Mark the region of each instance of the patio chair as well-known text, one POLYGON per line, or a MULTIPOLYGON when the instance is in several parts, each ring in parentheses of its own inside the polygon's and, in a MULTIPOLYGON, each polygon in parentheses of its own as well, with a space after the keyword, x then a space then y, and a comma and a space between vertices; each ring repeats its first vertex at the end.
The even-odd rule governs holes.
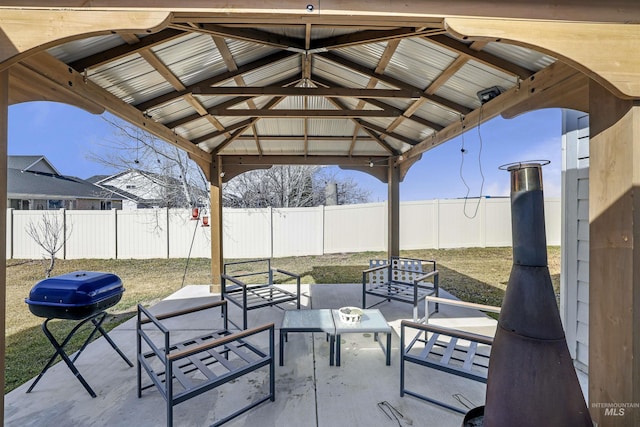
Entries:
POLYGON ((247 315, 248 311, 265 307, 277 307, 282 309, 281 304, 296 301, 296 309, 300 309, 300 276, 277 268, 272 268, 270 259, 253 260, 225 263, 221 280, 221 298, 228 301, 241 308, 243 315, 243 329, 247 329, 247 315), (289 280, 293 279, 296 283, 296 291, 292 292, 275 285, 274 279, 277 275, 289 280))
MULTIPOLYGON (((370 260, 370 268, 364 271, 362 277, 362 308, 370 308, 383 302, 393 300, 413 304, 413 320, 418 321, 418 304, 424 297, 432 295, 439 296, 439 274, 434 260, 427 260, 399 257, 391 257, 391 260, 370 260), (367 295, 384 298, 367 307, 367 295)), ((434 312, 438 311, 437 303, 434 312)))
MULTIPOLYGON (((416 371, 412 370, 411 375, 407 375, 407 365, 412 364, 438 370, 446 373, 481 382, 486 384, 493 337, 436 325, 428 324, 429 318, 425 316, 424 323, 413 322, 405 320, 401 321, 400 347, 401 351, 400 368, 400 397, 406 394, 462 414, 466 413, 470 409, 457 407, 443 401, 425 395, 418 391, 409 389, 406 383, 407 378, 416 378, 416 371)), ((500 307, 489 306, 429 296, 425 298, 425 305, 431 302, 487 312, 500 313, 500 307)))
MULTIPOLYGON (((218 301, 187 309, 155 316, 138 304, 137 325, 137 382, 138 398, 142 398, 142 391, 155 386, 166 401, 167 427, 173 426, 173 407, 193 397, 233 381, 236 388, 235 380, 268 365, 269 390, 234 412, 217 420, 212 426, 219 426, 268 400, 275 401, 274 323, 234 333, 228 331, 227 310, 227 301, 218 301), (220 307, 222 314, 222 328, 218 329, 213 327, 202 335, 189 337, 179 342, 174 342, 175 334, 183 338, 185 334, 184 326, 172 332, 168 326, 172 319, 189 314, 220 307), (261 347, 250 342, 249 338, 253 341, 261 340, 263 346, 267 337, 268 350, 264 351, 261 347), (142 367, 151 379, 151 384, 143 385, 142 376, 142 367)), ((216 314, 212 323, 221 322, 216 314)))

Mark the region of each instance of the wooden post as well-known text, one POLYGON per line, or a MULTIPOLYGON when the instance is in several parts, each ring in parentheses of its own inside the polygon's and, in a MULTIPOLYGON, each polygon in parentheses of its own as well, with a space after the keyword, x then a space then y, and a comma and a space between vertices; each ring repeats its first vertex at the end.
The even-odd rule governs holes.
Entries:
POLYGON ((589 88, 590 112, 590 162, 589 185, 590 256, 589 271, 590 278, 589 339, 589 399, 592 418, 600 426, 619 426, 640 425, 640 408, 632 406, 640 405, 640 156, 640 106, 637 101, 619 99, 598 84, 592 81, 589 88))
MULTIPOLYGON (((6 301, 6 238, 7 190, 7 158, 8 136, 9 71, 5 70, 0 73, 0 185, 0 261, 0 301, 0 330, 5 331, 6 301)), ((0 384, 5 385, 5 335, 3 331, 0 340, 0 384)), ((0 425, 4 425, 4 394, 0 402, 0 425)))
POLYGON ((215 161, 211 163, 210 184, 210 212, 211 242, 211 271, 212 285, 211 290, 214 294, 220 291, 220 276, 222 272, 223 262, 223 238, 222 197, 222 178, 221 174, 223 173, 221 156, 216 156, 215 161))
POLYGON ((396 256, 400 256, 399 241, 399 195, 400 173, 400 168, 394 164, 395 158, 390 158, 388 162, 388 200, 387 204, 388 210, 388 238, 387 242, 388 248, 388 257, 396 256))

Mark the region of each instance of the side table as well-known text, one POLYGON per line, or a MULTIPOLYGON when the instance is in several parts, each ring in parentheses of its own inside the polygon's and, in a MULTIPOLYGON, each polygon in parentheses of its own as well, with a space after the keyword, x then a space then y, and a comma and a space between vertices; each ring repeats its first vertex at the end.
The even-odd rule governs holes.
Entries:
POLYGON ((341 350, 341 334, 352 333, 374 333, 374 340, 378 342, 383 351, 386 355, 386 366, 390 365, 391 353, 391 337, 392 329, 388 324, 384 317, 378 309, 364 309, 360 322, 356 323, 346 323, 341 321, 338 310, 331 310, 335 326, 335 335, 336 347, 335 354, 336 366, 340 366, 341 350), (378 333, 386 333, 386 349, 382 344, 378 337, 378 333))
POLYGON ((334 365, 334 343, 335 327, 331 309, 306 309, 304 310, 285 310, 284 316, 280 330, 280 337, 279 348, 280 352, 279 359, 279 365, 283 367, 284 361, 284 346, 288 337, 288 333, 295 332, 322 332, 327 334, 330 342, 330 357, 329 355, 330 366, 334 365))

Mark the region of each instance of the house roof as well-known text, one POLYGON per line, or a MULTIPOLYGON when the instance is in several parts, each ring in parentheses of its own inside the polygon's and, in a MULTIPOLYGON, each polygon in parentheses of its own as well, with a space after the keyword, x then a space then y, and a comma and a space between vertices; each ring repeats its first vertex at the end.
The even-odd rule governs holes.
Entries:
POLYGON ((35 162, 28 163, 36 158, 36 162, 45 162, 54 170, 53 166, 48 162, 44 156, 8 156, 7 185, 9 198, 31 198, 54 199, 109 199, 113 198, 112 192, 96 186, 89 182, 76 177, 61 175, 57 173, 44 172, 39 168, 28 167, 35 162))
POLYGON ((12 155, 7 158, 8 169, 17 169, 27 171, 33 171, 50 172, 56 174, 60 174, 56 168, 51 164, 45 156, 41 155, 12 155))

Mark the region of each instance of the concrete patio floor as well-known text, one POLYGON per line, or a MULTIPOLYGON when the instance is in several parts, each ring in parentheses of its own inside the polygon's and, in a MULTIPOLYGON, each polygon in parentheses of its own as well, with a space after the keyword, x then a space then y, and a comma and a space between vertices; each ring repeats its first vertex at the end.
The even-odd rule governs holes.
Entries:
MULTIPOLYGON (((278 330, 284 311, 273 308, 250 311, 249 327, 273 321, 276 326, 276 401, 264 403, 226 424, 230 427, 249 426, 320 426, 324 427, 429 426, 461 426, 462 415, 411 397, 399 395, 399 325, 401 320, 412 317, 409 304, 386 302, 377 306, 393 328, 391 366, 386 366, 383 352, 373 340, 372 334, 347 334, 342 336, 342 366, 329 366, 329 347, 323 333, 291 333, 285 348, 285 366, 277 366, 278 330), (388 416, 391 407, 396 410, 397 418, 388 416)), ((161 426, 166 424, 165 401, 154 388, 146 390, 139 400, 136 391, 136 368, 130 368, 102 338, 89 345, 76 362, 77 368, 98 395, 92 399, 64 363, 58 363, 49 370, 31 393, 26 394, 30 381, 5 396, 5 426, 161 426)), ((231 412, 230 408, 245 403, 267 387, 267 370, 258 379, 252 375, 241 378, 176 406, 174 412, 175 426, 204 426, 231 412)), ((408 378, 421 388, 423 393, 458 406, 456 395, 475 407, 484 403, 485 385, 426 368, 407 366, 408 378)), ((302 308, 337 308, 343 306, 361 306, 361 285, 304 285, 302 308)), ((492 333, 496 322, 476 311, 443 306, 430 322, 482 333, 492 333)), ((220 296, 209 294, 209 286, 187 286, 151 308, 153 313, 162 313, 189 307, 210 300, 217 300, 220 296)), ((135 319, 131 319, 110 332, 110 336, 135 365, 135 319)), ((198 319, 172 326, 186 332, 207 328, 205 320, 198 319)), ((230 319, 240 324, 241 311, 230 304, 230 319)))

